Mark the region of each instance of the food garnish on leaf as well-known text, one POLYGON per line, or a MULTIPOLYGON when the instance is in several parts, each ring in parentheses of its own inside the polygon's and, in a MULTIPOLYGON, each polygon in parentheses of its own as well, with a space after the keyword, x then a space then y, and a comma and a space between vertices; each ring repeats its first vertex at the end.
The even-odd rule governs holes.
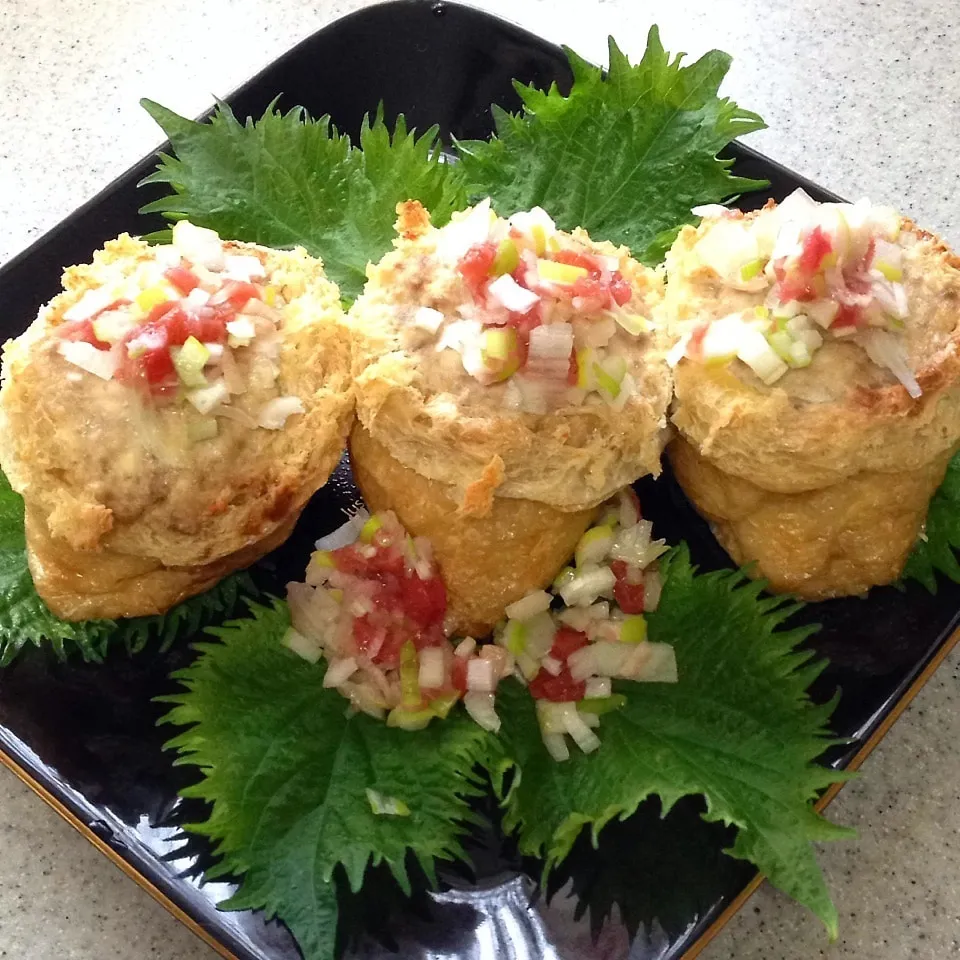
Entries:
POLYGON ((204 777, 183 793, 212 803, 210 819, 190 828, 209 837, 221 862, 210 876, 242 875, 242 886, 224 909, 258 908, 287 922, 307 958, 332 958, 336 926, 336 902, 330 881, 337 865, 343 868, 353 889, 359 889, 369 864, 386 863, 402 887, 410 888, 404 860, 409 850, 432 879, 435 859, 464 858, 460 837, 464 825, 474 819, 467 799, 482 792, 475 775, 476 764, 488 764, 489 735, 460 712, 413 735, 346 709, 340 693, 324 685, 324 666, 307 663, 281 644, 290 624, 287 605, 277 602, 271 607, 252 605, 252 618, 210 630, 223 642, 199 644, 200 657, 175 676, 186 689, 164 699, 175 704, 166 721, 190 727, 168 744, 180 753, 179 763, 197 767, 204 777))

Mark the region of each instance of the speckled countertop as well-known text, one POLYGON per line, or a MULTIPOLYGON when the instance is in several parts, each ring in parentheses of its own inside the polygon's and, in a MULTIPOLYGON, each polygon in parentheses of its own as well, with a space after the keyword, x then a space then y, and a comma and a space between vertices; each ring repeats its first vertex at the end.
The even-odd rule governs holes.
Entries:
MULTIPOLYGON (((725 92, 764 116, 771 128, 749 138, 753 146, 843 195, 894 203, 955 244, 959 243, 960 33, 956 5, 936 0, 797 0, 774 6, 759 0, 687 0, 655 6, 635 0, 488 0, 478 3, 601 61, 606 35, 612 31, 629 54, 640 54, 650 20, 659 21, 666 48, 696 55, 715 45, 735 56, 725 92)), ((141 96, 156 98, 185 115, 194 115, 331 19, 366 3, 322 0, 166 0, 161 4, 127 0, 0 0, 0 263, 12 256, 159 143, 158 130, 136 104, 141 96)), ((860 839, 823 849, 822 862, 841 914, 841 940, 828 947, 816 920, 768 888, 762 889, 702 955, 708 960, 805 960, 820 956, 877 960, 960 957, 960 655, 952 655, 831 808, 832 818, 857 828, 860 839)), ((25 960, 177 960, 215 956, 6 772, 0 772, 0 956, 25 960)))

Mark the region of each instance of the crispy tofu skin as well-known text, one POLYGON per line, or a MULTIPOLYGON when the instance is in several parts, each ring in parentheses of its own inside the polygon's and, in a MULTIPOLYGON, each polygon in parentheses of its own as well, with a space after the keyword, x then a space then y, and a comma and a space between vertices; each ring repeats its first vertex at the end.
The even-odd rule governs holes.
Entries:
MULTIPOLYGON (((496 485, 496 496, 538 501, 568 512, 592 508, 641 475, 660 472, 660 456, 667 437, 666 411, 671 389, 671 376, 664 359, 666 341, 656 329, 635 338, 618 329, 614 340, 638 386, 636 392, 619 411, 604 403, 567 406, 544 414, 509 410, 504 404, 505 383, 482 385, 464 371, 459 354, 449 349, 438 352, 433 341, 417 345, 397 319, 398 311, 429 305, 451 319, 470 295, 456 270, 437 261, 434 234, 417 203, 401 206, 396 249, 368 270, 368 284, 349 314, 359 334, 356 358, 358 417, 363 426, 404 465, 453 488, 461 503, 496 457, 502 462, 502 474, 496 485)), ((629 258, 625 249, 592 241, 580 230, 572 235, 597 254, 620 258, 622 273, 631 286, 637 308, 649 312, 662 295, 661 277, 629 258)))
POLYGON ((578 540, 596 516, 595 508, 566 513, 538 502, 513 498, 495 498, 482 518, 463 515, 453 489, 402 465, 358 423, 351 433, 350 450, 355 478, 370 511, 393 510, 410 535, 428 537, 448 591, 447 627, 454 635, 483 637, 503 615, 504 607, 530 592, 548 586, 557 571, 572 554, 578 540))
MULTIPOLYGON (((855 343, 830 339, 815 353, 809 367, 792 370, 767 387, 739 359, 719 368, 683 358, 676 367, 672 420, 681 435, 668 451, 680 482, 736 563, 757 562, 753 573, 768 578, 773 588, 813 599, 865 592, 870 586, 894 581, 922 528, 929 502, 960 439, 960 261, 935 237, 904 220, 899 244, 903 247, 903 283, 910 307, 903 336, 909 362, 923 393, 914 400, 890 372, 875 365, 855 343)), ((725 288, 709 269, 691 267, 690 250, 710 224, 706 219, 700 228, 684 227, 669 255, 665 313, 677 332, 691 321, 712 319, 762 303, 764 295, 725 288)))
POLYGON ((110 272, 132 270, 151 255, 148 245, 125 234, 97 253, 91 264, 68 268, 64 275, 64 293, 55 298, 22 336, 5 344, 0 402, 0 465, 26 504, 28 558, 38 592, 57 615, 67 619, 134 616, 159 613, 275 548, 287 536, 306 502, 327 478, 341 454, 352 419, 351 338, 344 322, 336 286, 325 279, 321 263, 300 250, 282 252, 241 244, 227 244, 231 252, 259 257, 280 297, 281 343, 277 381, 261 378, 253 366, 243 369, 248 389, 233 399, 233 406, 251 415, 276 395, 298 395, 306 412, 291 417, 281 430, 267 430, 220 416, 218 436, 191 444, 186 428, 197 412, 182 402, 157 403, 137 387, 78 371, 58 353, 56 331, 66 310, 110 272))

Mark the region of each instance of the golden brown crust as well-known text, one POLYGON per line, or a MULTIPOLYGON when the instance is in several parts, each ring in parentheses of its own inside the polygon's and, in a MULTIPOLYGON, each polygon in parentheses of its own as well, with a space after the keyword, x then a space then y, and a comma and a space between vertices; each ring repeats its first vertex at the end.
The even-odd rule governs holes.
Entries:
POLYGON ((919 467, 887 473, 866 471, 814 490, 788 494, 772 492, 745 479, 724 472, 678 436, 666 449, 677 479, 700 513, 708 519, 719 542, 737 564, 755 563, 750 572, 767 580, 774 591, 794 593, 809 600, 864 593, 872 586, 896 581, 924 522, 929 500, 943 479, 949 453, 919 467))
POLYGON ((28 546, 38 592, 67 617, 131 616, 159 611, 204 588, 282 542, 309 498, 325 481, 340 457, 352 419, 351 340, 343 319, 337 288, 323 277, 322 264, 301 250, 285 252, 238 244, 231 246, 262 258, 271 281, 283 290, 282 339, 277 384, 251 384, 233 403, 250 414, 277 393, 301 397, 306 413, 292 417, 281 431, 264 430, 219 417, 219 436, 191 446, 186 440, 186 426, 194 413, 182 403, 159 407, 127 385, 77 373, 57 352, 50 334, 67 308, 111 271, 128 270, 150 255, 146 244, 124 235, 97 252, 93 263, 67 269, 63 293, 51 302, 23 336, 6 344, 0 405, 0 462, 13 487, 25 497, 29 519, 28 546))
MULTIPOLYGON (((495 457, 503 462, 503 476, 496 488, 497 496, 539 500, 560 510, 578 511, 598 504, 641 475, 660 473, 660 456, 668 434, 666 410, 673 384, 664 359, 666 340, 657 329, 635 338, 619 330, 615 336, 638 388, 621 411, 602 404, 567 407, 548 414, 513 412, 504 406, 501 385, 481 387, 464 372, 446 367, 442 354, 406 349, 402 343, 396 319, 396 305, 432 305, 451 314, 468 297, 460 279, 452 270, 440 276, 429 268, 434 243, 422 220, 419 205, 400 204, 397 249, 368 270, 368 285, 349 313, 358 341, 355 364, 359 420, 398 460, 424 476, 454 487, 461 500, 473 489, 495 457)), ((625 249, 591 241, 582 231, 573 231, 577 240, 604 256, 621 256, 621 271, 634 288, 634 301, 649 313, 662 294, 661 276, 629 259, 625 249)))
POLYGON ((350 435, 350 451, 354 477, 370 510, 393 510, 410 534, 429 538, 447 589, 448 601, 447 626, 457 635, 484 636, 503 615, 505 606, 532 591, 547 586, 572 554, 576 543, 595 517, 595 509, 564 513, 541 503, 514 498, 492 497, 489 512, 481 518, 462 515, 453 489, 405 467, 358 423, 350 435))

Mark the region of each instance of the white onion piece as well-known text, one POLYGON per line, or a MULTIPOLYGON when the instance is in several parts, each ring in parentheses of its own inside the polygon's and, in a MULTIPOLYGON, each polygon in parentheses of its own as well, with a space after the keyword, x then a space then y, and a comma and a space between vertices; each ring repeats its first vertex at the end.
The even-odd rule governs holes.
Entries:
POLYGON ((534 616, 549 609, 551 604, 552 598, 550 594, 544 590, 537 590, 512 603, 505 608, 507 619, 524 621, 530 619, 534 616))
POLYGON ((495 701, 493 693, 470 691, 464 697, 463 702, 468 713, 475 722, 484 729, 496 733, 500 727, 500 719, 496 713, 494 706, 495 701))
POLYGON ((473 659, 468 662, 467 667, 466 685, 468 690, 484 693, 492 693, 496 688, 497 679, 492 661, 481 659, 473 659))
POLYGON ((578 716, 587 727, 594 729, 600 726, 600 716, 594 713, 578 710, 578 716))
POLYGON ((335 530, 316 541, 314 546, 318 550, 334 550, 353 543, 358 539, 360 531, 370 516, 369 512, 361 506, 344 523, 335 530))
POLYGON ((490 283, 487 289, 490 296, 508 311, 525 314, 540 301, 539 295, 523 287, 515 281, 511 275, 504 274, 490 283))
POLYGON ((598 641, 581 648, 568 656, 568 665, 573 680, 582 681, 592 676, 619 676, 628 657, 637 646, 608 641, 598 641))
POLYGON ((456 657, 465 659, 470 657, 476 648, 476 642, 473 638, 469 638, 462 639, 453 652, 456 657))
POLYGON ((546 656, 540 663, 541 668, 551 675, 553 676, 557 676, 562 672, 563 666, 561 661, 551 656, 546 656))
POLYGON ((643 604, 645 612, 654 611, 658 607, 663 586, 663 581, 659 569, 654 568, 645 571, 643 580, 644 586, 643 604))
POLYGON ((222 404, 228 401, 230 394, 224 382, 221 380, 207 387, 191 390, 186 393, 187 400, 203 415, 207 415, 222 404))
POLYGON ((59 352, 66 361, 94 375, 103 380, 111 380, 114 376, 119 365, 119 357, 115 351, 100 350, 91 344, 81 341, 64 341, 59 342, 59 352))
POLYGON ((720 204, 704 204, 693 207, 690 211, 692 215, 707 218, 720 218, 730 213, 729 209, 720 204))
MULTIPOLYGON (((319 661, 322 655, 322 647, 315 641, 305 636, 292 627, 289 627, 283 637, 281 643, 293 652, 308 662, 315 664, 319 661)), ((326 681, 330 674, 329 669, 324 679, 324 686, 328 686, 326 681)))
POLYGON ((783 222, 792 221, 805 223, 818 213, 820 205, 801 188, 797 188, 783 201, 777 207, 783 222))
POLYGON ((587 725, 579 714, 575 707, 571 704, 571 709, 565 714, 566 730, 582 751, 586 754, 593 752, 601 746, 601 741, 587 725))
POLYGON ((569 750, 562 734, 543 734, 542 738, 545 746, 552 759, 558 762, 562 762, 568 760, 570 755, 569 750))
POLYGON ((195 264, 213 271, 220 271, 224 268, 225 260, 223 245, 218 234, 214 231, 196 226, 186 220, 180 220, 172 227, 172 237, 173 245, 181 256, 195 264))
POLYGON ((531 235, 535 226, 541 227, 547 237, 555 233, 557 228, 555 222, 543 208, 536 206, 530 210, 515 213, 508 218, 508 223, 521 232, 531 235))
POLYGON ((185 306, 192 309, 197 309, 206 305, 210 298, 211 294, 198 286, 191 290, 184 299, 185 306))
POLYGON ((438 352, 448 348, 462 353, 466 344, 478 341, 482 334, 482 325, 479 321, 471 319, 450 322, 445 326, 435 348, 438 352))
POLYGON ((636 497, 631 490, 623 490, 618 494, 619 504, 619 512, 618 519, 621 527, 626 528, 632 527, 639 522, 640 516, 637 504, 638 502, 636 497))
MULTIPOLYGON (((249 429, 256 429, 257 423, 248 413, 240 408, 228 404, 218 408, 216 412, 216 416, 237 422, 249 429)), ((222 382, 226 383, 226 379, 222 382)))
POLYGON ((419 664, 418 683, 421 688, 432 689, 440 688, 444 685, 445 673, 445 666, 444 649, 437 647, 429 647, 419 651, 419 664))
POLYGON ((472 208, 460 213, 454 213, 450 222, 436 232, 436 250, 439 258, 449 263, 454 263, 462 258, 474 245, 486 242, 490 233, 492 222, 490 199, 486 198, 472 208))
POLYGON ((332 662, 328 667, 323 682, 324 688, 332 688, 339 687, 357 671, 358 665, 355 658, 351 657, 332 662))
POLYGON ((171 244, 160 244, 152 247, 151 252, 157 263, 163 269, 168 269, 179 265, 181 260, 181 256, 178 250, 171 244))
POLYGON ((904 287, 902 283, 892 283, 884 279, 874 279, 871 285, 871 290, 873 297, 882 308, 886 312, 901 320, 906 319, 908 315, 908 304, 904 287))
POLYGON ((560 594, 565 604, 569 606, 588 606, 593 603, 601 596, 612 590, 616 582, 616 578, 612 570, 608 567, 587 567, 582 570, 567 584, 560 590, 560 594))
POLYGON ((605 698, 611 696, 612 692, 612 680, 608 677, 595 677, 587 680, 585 688, 585 698, 591 699, 596 698, 605 698))
POLYGON ((305 408, 301 399, 295 396, 281 396, 267 402, 261 409, 258 416, 258 425, 266 429, 277 430, 282 429, 290 416, 305 413, 305 408))
POLYGON ((859 334, 858 339, 872 362, 891 371, 903 385, 914 399, 919 398, 922 392, 913 372, 909 365, 906 352, 900 339, 888 331, 876 329, 870 329, 859 334))
POLYGON ((525 370, 528 375, 566 380, 569 369, 570 359, 574 344, 573 327, 568 323, 556 323, 536 327, 530 332, 528 353, 525 370))
POLYGON ((674 648, 670 644, 645 642, 636 646, 644 649, 645 656, 642 665, 628 676, 626 671, 630 669, 630 664, 626 664, 626 670, 621 674, 624 678, 644 682, 678 683, 678 673, 674 648))
POLYGON ((428 333, 435 334, 444 320, 444 315, 441 311, 425 306, 421 306, 414 312, 411 325, 428 333))
POLYGON ((86 291, 80 299, 63 314, 64 322, 80 321, 88 319, 106 308, 117 299, 111 289, 104 287, 86 291))
POLYGON ((223 271, 226 277, 246 282, 265 277, 264 266, 256 256, 248 255, 225 254, 223 271))
POLYGON ((757 329, 747 328, 739 343, 737 354, 738 358, 750 367, 764 384, 770 385, 786 373, 789 368, 768 343, 765 337, 757 329))

